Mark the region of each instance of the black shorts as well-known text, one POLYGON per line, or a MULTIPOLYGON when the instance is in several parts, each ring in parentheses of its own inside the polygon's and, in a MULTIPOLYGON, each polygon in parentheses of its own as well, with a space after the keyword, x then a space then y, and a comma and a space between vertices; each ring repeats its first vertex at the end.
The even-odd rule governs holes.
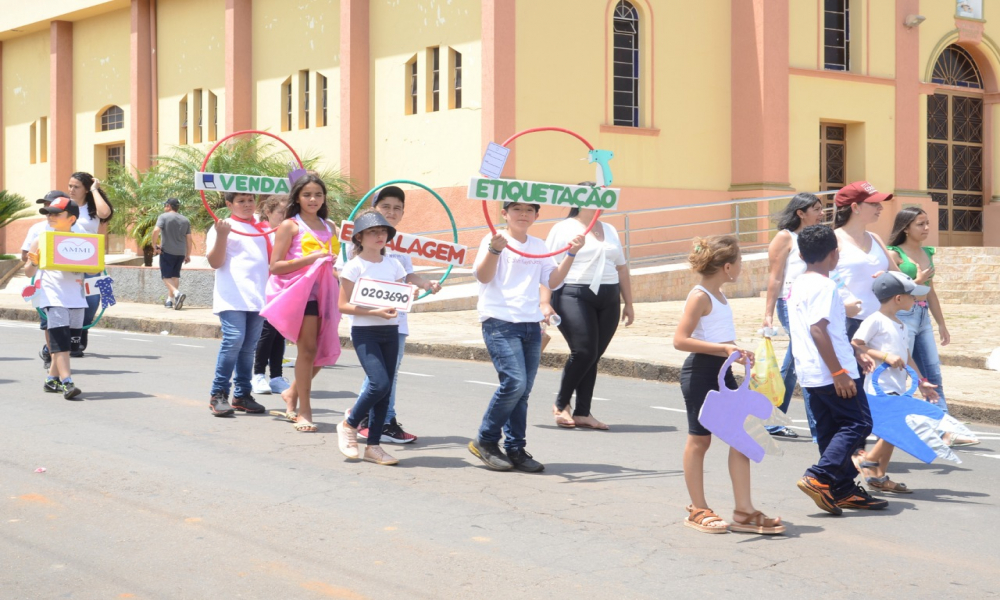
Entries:
POLYGON ((316 300, 307 301, 305 308, 304 316, 319 316, 318 301, 316 300))
MULTIPOLYGON (((690 435, 705 436, 712 434, 697 419, 709 391, 718 391, 718 373, 728 358, 704 354, 694 353, 689 355, 683 364, 681 372, 681 388, 685 403, 690 435)), ((725 375, 725 382, 728 388, 736 390, 738 386, 730 368, 725 375)))
POLYGON ((185 257, 181 255, 174 255, 163 252, 160 253, 159 264, 162 279, 173 278, 179 278, 185 257))

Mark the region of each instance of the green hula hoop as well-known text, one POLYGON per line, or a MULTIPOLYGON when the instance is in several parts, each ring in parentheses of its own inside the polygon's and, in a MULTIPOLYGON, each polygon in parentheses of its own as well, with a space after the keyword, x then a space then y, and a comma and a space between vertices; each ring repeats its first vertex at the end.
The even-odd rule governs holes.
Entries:
MULTIPOLYGON (((83 327, 84 330, 90 329, 99 322, 104 313, 106 309, 102 304, 101 311, 96 316, 92 323, 83 327)), ((36 311, 41 318, 47 318, 45 314, 41 309, 36 307, 36 311)), ((34 285, 37 275, 37 271, 35 276, 33 275, 30 281, 30 285, 34 285)), ((100 275, 108 275, 106 269, 100 275)))
MULTIPOLYGON (((425 190, 432 194, 439 202, 446 212, 451 224, 453 232, 453 242, 458 245, 459 241, 457 226, 452 214, 449 208, 441 196, 433 189, 423 184, 410 180, 401 179, 384 182, 370 189, 361 199, 350 214, 347 220, 353 221, 355 216, 360 209, 377 190, 390 185, 399 184, 412 185, 425 190)), ((438 282, 442 286, 452 271, 454 265, 449 264, 448 268, 438 282)), ((347 262, 347 251, 346 244, 342 244, 341 251, 344 261, 347 262)), ((431 293, 428 291, 424 291, 418 296, 418 300, 423 298, 431 293)))

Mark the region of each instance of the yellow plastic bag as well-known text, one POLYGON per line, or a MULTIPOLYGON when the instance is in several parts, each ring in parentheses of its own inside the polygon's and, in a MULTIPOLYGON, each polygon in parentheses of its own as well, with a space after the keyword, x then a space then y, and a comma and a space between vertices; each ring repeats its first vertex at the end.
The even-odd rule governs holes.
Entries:
POLYGON ((766 396, 775 407, 779 407, 783 402, 785 393, 785 387, 770 337, 764 337, 756 352, 756 361, 752 369, 751 376, 750 388, 766 396))

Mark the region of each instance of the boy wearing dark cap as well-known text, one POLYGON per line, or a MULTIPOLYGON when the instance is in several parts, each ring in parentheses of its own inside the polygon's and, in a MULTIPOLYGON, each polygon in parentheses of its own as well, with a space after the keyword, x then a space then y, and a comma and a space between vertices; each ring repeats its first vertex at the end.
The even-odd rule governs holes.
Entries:
POLYGON ((507 222, 507 230, 483 237, 475 261, 474 272, 479 284, 478 308, 485 344, 497 371, 500 385, 493 395, 485 413, 476 439, 469 443, 469 451, 491 469, 539 472, 545 468, 525 450, 526 423, 528 399, 539 364, 541 351, 541 331, 540 284, 552 290, 561 287, 578 251, 585 244, 585 237, 580 235, 573 238, 565 258, 558 264, 551 258, 530 258, 514 253, 512 249, 531 255, 549 254, 544 240, 528 235, 528 230, 538 217, 539 205, 505 201, 502 213, 507 222), (505 438, 506 455, 498 448, 502 433, 505 438))
MULTIPOLYGON (((62 393, 66 400, 76 399, 82 391, 73 384, 70 366, 71 338, 78 337, 83 328, 84 314, 87 304, 83 286, 83 274, 38 268, 38 238, 36 238, 28 252, 29 263, 24 270, 29 277, 38 275, 38 301, 34 304, 42 309, 47 319, 47 331, 52 362, 43 389, 51 393, 62 393)), ((39 213, 47 217, 47 224, 53 231, 69 233, 79 216, 79 208, 68 196, 54 196, 49 205, 40 209, 39 213)))
MULTIPOLYGON (((50 229, 47 220, 42 220, 29 228, 21 248, 21 261, 26 264, 29 259, 28 255, 31 250, 32 245, 43 232, 50 229)), ((47 320, 44 315, 40 315, 40 329, 45 331, 45 343, 42 349, 39 353, 39 357, 42 359, 45 370, 49 370, 52 362, 51 355, 48 345, 47 320)), ((53 200, 62 197, 68 198, 69 196, 63 192, 56 190, 51 191, 43 198, 36 200, 36 204, 40 204, 44 207, 48 207, 53 200)))

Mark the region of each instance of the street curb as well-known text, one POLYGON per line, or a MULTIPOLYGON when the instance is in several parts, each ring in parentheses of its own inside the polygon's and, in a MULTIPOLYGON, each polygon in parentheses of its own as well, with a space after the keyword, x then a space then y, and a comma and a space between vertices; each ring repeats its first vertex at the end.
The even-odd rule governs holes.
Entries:
MULTIPOLYGON (((156 334, 166 331, 172 335, 213 339, 221 339, 221 326, 216 324, 190 323, 142 318, 104 316, 97 325, 97 329, 111 329, 156 334)), ((602 358, 598 366, 598 372, 607 375, 668 383, 679 383, 681 367, 645 361, 613 358, 602 358)), ((405 352, 412 355, 431 356, 436 358, 492 362, 485 347, 459 344, 430 344, 418 342, 407 342, 405 352)), ((1000 426, 1000 407, 980 403, 948 400, 950 413, 958 419, 1000 426)), ((37 312, 32 308, 0 308, 0 320, 37 321, 37 312)), ((564 365, 568 355, 563 353, 545 352, 541 358, 541 366, 560 370, 564 365)), ((968 366, 983 369, 986 359, 976 358, 978 366, 947 362, 942 354, 942 363, 952 366, 968 366)), ((340 336, 341 345, 345 349, 353 349, 350 337, 340 336)), ((968 359, 972 362, 973 357, 960 357, 968 359)))

